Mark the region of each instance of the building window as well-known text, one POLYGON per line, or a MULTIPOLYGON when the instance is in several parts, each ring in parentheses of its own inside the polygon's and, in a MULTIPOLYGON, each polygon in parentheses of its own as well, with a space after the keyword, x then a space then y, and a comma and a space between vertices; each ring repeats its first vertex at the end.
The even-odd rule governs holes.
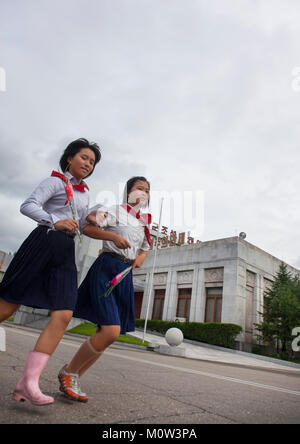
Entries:
POLYGON ((222 287, 217 287, 219 288, 206 288, 206 301, 205 318, 205 322, 221 322, 222 306, 222 291, 223 291, 222 287))
POLYGON ((191 288, 186 288, 188 289, 179 289, 178 292, 178 297, 177 308, 176 317, 181 317, 186 318, 186 321, 189 321, 190 310, 191 296, 191 288))
POLYGON ((254 319, 253 306, 255 294, 256 278, 256 274, 248 270, 246 270, 246 298, 245 321, 245 326, 246 342, 247 340, 251 341, 251 339, 253 332, 253 325, 254 319))
POLYGON ((135 292, 134 295, 134 302, 135 314, 135 318, 139 319, 141 315, 142 304, 143 300, 143 292, 135 292))
POLYGON ((265 300, 265 293, 270 290, 272 289, 274 282, 266 278, 264 278, 263 298, 262 303, 261 309, 258 311, 264 312, 265 300))
POLYGON ((154 320, 162 320, 164 303, 165 295, 165 289, 157 289, 155 290, 153 307, 152 318, 154 320))

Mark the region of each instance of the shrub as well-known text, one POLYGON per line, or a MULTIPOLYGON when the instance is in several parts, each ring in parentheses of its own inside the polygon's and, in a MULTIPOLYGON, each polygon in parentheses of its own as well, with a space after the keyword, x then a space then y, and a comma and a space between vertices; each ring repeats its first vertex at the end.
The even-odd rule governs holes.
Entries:
MULTIPOLYGON (((164 335, 169 328, 175 327, 181 330, 185 339, 194 340, 214 345, 230 348, 234 348, 235 340, 236 336, 242 331, 242 327, 236 324, 216 323, 183 322, 154 320, 147 320, 147 329, 158 332, 164 335)), ((142 319, 136 319, 136 327, 143 328, 145 321, 142 319)))

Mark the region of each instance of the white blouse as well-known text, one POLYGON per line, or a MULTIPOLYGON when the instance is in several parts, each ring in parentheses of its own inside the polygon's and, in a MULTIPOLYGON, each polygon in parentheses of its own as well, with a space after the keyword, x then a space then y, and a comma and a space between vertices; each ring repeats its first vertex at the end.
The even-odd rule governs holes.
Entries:
MULTIPOLYGON (((65 205, 67 199, 67 195, 65 189, 65 182, 59 177, 50 177, 42 181, 27 199, 22 204, 20 208, 21 213, 38 222, 39 225, 44 225, 55 230, 54 225, 57 221, 73 217, 69 204, 65 205)), ((81 232, 88 223, 86 220, 88 214, 89 202, 89 193, 87 187, 84 192, 74 189, 73 207, 75 211, 75 215, 76 219, 79 224, 79 228, 81 232)), ((76 180, 68 171, 64 175, 69 178, 72 184, 77 184, 76 180)), ((81 183, 84 184, 83 180, 81 183)))
POLYGON ((106 231, 112 232, 122 236, 130 242, 132 248, 124 249, 120 249, 111 241, 103 240, 103 252, 108 252, 115 253, 124 257, 127 259, 134 260, 138 255, 140 250, 147 251, 151 248, 150 247, 146 237, 143 222, 141 219, 137 219, 134 215, 128 213, 126 209, 119 205, 115 205, 106 209, 103 207, 97 211, 97 219, 99 222, 99 226, 106 231), (105 212, 107 216, 105 219, 100 215, 105 212))

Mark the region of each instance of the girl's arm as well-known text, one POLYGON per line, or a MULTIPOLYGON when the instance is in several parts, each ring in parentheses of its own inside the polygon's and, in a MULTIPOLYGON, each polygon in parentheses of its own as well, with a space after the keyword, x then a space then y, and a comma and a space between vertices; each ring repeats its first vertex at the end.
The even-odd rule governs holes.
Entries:
POLYGON ((140 250, 140 252, 138 256, 136 258, 133 264, 132 268, 140 268, 142 265, 147 255, 148 251, 140 250))
POLYGON ((131 248, 131 244, 127 240, 121 236, 115 233, 108 231, 104 230, 99 227, 108 227, 109 223, 115 225, 115 218, 113 215, 109 215, 107 211, 99 209, 91 212, 86 219, 88 223, 83 231, 84 234, 92 238, 97 239, 106 240, 114 242, 118 248, 123 249, 131 248))
POLYGON ((39 184, 29 197, 23 202, 20 208, 20 212, 30 218, 40 223, 47 225, 52 228, 57 221, 52 216, 42 209, 42 205, 53 196, 54 196, 57 191, 57 182, 51 178, 47 178, 39 184))
POLYGON ((78 230, 78 223, 72 219, 68 218, 60 220, 53 215, 48 213, 42 208, 43 204, 56 194, 59 189, 57 179, 50 177, 41 182, 27 199, 21 204, 20 211, 23 214, 41 224, 49 226, 49 228, 54 228, 57 230, 65 230, 73 234, 77 228, 78 230))
POLYGON ((124 249, 131 248, 131 245, 126 239, 119 235, 115 233, 103 230, 95 225, 89 224, 85 226, 83 230, 83 234, 94 239, 105 240, 114 242, 117 247, 121 249, 124 249))

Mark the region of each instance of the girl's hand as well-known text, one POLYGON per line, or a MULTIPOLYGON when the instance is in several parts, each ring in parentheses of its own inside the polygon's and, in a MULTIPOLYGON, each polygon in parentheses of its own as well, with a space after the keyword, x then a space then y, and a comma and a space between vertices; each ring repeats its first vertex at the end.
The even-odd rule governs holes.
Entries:
POLYGON ((132 269, 139 268, 141 267, 146 257, 147 253, 146 251, 142 251, 136 258, 132 266, 132 269))
POLYGON ((103 211, 99 210, 94 210, 87 216, 86 220, 90 223, 97 226, 101 226, 107 217, 107 213, 103 211))
POLYGON ((54 224, 55 229, 58 230, 62 231, 66 231, 71 234, 74 234, 76 230, 80 229, 79 228, 79 225, 77 221, 74 220, 69 218, 70 219, 64 219, 59 221, 54 224))
POLYGON ((121 236, 116 234, 113 239, 113 241, 118 248, 123 249, 131 248, 131 244, 126 239, 121 236))
POLYGON ((97 210, 96 213, 95 217, 97 225, 101 226, 107 217, 107 212, 101 211, 103 210, 97 210))

